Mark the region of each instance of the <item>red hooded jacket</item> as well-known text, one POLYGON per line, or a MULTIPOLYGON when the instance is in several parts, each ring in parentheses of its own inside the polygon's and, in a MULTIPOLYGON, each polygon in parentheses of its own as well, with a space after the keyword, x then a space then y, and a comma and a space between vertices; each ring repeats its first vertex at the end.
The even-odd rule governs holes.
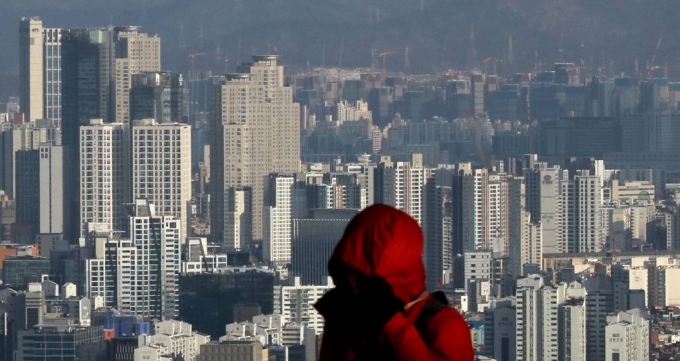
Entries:
MULTIPOLYGON (((378 204, 365 209, 351 221, 332 255, 331 261, 338 260, 367 276, 380 276, 392 286, 394 294, 407 304, 403 313, 397 312, 384 326, 379 339, 393 350, 397 360, 416 360, 421 361, 440 360, 473 361, 474 355, 469 328, 462 316, 452 306, 442 309, 429 319, 422 333, 413 325, 420 313, 432 296, 426 293, 424 265, 422 261, 423 247, 423 239, 421 229, 415 220, 405 213, 388 206, 378 204)), ((353 351, 345 349, 340 341, 346 331, 334 330, 332 325, 327 322, 324 331, 321 348, 321 360, 355 360, 355 355, 353 351)))

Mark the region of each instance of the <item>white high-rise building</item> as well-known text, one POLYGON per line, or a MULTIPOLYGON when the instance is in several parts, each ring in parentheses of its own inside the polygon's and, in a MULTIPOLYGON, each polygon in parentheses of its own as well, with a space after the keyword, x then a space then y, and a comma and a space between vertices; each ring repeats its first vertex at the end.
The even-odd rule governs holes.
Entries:
POLYGON ((172 319, 178 317, 179 301, 179 274, 181 270, 181 254, 180 247, 181 225, 179 219, 174 217, 157 215, 153 204, 149 204, 146 200, 138 199, 130 208, 130 240, 122 239, 120 232, 95 232, 89 235, 86 246, 90 249, 91 258, 86 261, 86 294, 91 298, 98 296, 104 297, 106 306, 113 307, 126 314, 138 315, 150 319, 172 319))
POLYGON ((601 176, 590 175, 588 170, 582 170, 576 172, 572 180, 563 183, 564 190, 563 195, 565 200, 563 210, 566 214, 567 224, 566 230, 567 236, 567 251, 573 253, 592 253, 601 251, 605 244, 605 240, 601 231, 601 213, 602 199, 601 176))
POLYGON ((356 121, 363 120, 367 121, 372 122, 372 112, 368 108, 368 103, 362 100, 357 100, 355 104, 352 104, 346 101, 341 101, 336 104, 336 112, 335 117, 339 124, 350 121, 356 121))
POLYGON ((583 304, 585 290, 577 281, 570 284, 562 283, 556 286, 544 285, 543 277, 536 275, 531 275, 517 280, 517 292, 516 296, 517 304, 517 360, 539 360, 556 361, 569 358, 574 354, 585 355, 586 316, 583 304), (581 350, 575 352, 571 347, 581 350), (577 306, 581 308, 571 309, 577 306))
POLYGON ((646 361, 650 359, 649 350, 649 328, 650 330, 649 322, 639 309, 635 309, 620 313, 607 317, 606 336, 606 361, 616 361, 620 360, 635 361, 646 361))
POLYGON ((130 123, 130 90, 132 86, 132 76, 141 72, 152 72, 161 70, 161 39, 157 36, 148 36, 148 34, 140 33, 138 27, 132 26, 128 27, 118 27, 114 29, 117 37, 115 67, 115 121, 121 123, 130 123))
POLYGON ((34 17, 32 18, 22 18, 19 29, 20 39, 20 110, 24 113, 26 122, 32 122, 44 118, 43 108, 44 94, 44 66, 43 27, 41 18, 34 17))
POLYGON ((293 188, 295 181, 295 176, 291 174, 270 174, 265 185, 265 202, 263 210, 263 257, 265 261, 270 262, 278 266, 283 266, 291 262, 292 222, 293 204, 292 206, 293 194, 293 188))
POLYGON ((63 180, 63 147, 60 145, 54 145, 47 143, 40 145, 39 152, 40 156, 39 163, 39 179, 40 187, 39 192, 40 214, 40 220, 39 233, 44 234, 62 234, 64 227, 64 208, 63 197, 64 193, 63 180))
POLYGON ((516 359, 524 361, 535 361, 542 360, 539 345, 541 333, 539 317, 539 308, 540 303, 539 298, 539 291, 543 284, 543 278, 533 275, 528 277, 517 280, 516 303, 516 310, 517 314, 516 323, 516 359))
POLYGON ((105 123, 100 119, 93 119, 88 126, 80 126, 80 236, 84 236, 84 230, 87 223, 101 223, 106 224, 113 230, 125 230, 126 218, 125 203, 130 202, 130 155, 129 128, 127 124, 111 123, 105 123))
POLYGON ((536 163, 533 168, 528 168, 523 171, 526 184, 526 206, 531 215, 531 222, 540 222, 542 230, 542 253, 562 253, 566 252, 566 243, 564 239, 564 224, 562 220, 563 209, 562 185, 563 171, 558 167, 549 168, 547 163, 536 163))
POLYGON ((144 198, 155 205, 158 214, 172 216, 180 220, 182 225, 182 241, 186 239, 190 221, 188 206, 191 196, 191 130, 190 125, 173 123, 157 124, 154 119, 135 120, 132 131, 132 199, 144 198))
POLYGON ((287 286, 275 286, 274 291, 274 313, 279 314, 288 321, 300 324, 305 323, 309 328, 314 329, 317 335, 322 334, 324 323, 324 319, 316 310, 313 306, 325 293, 334 287, 332 280, 329 276, 325 285, 302 285, 299 278, 295 276, 293 285, 287 286))
POLYGON ((278 56, 255 56, 252 63, 242 65, 239 69, 240 73, 227 75, 227 80, 215 88, 214 123, 210 149, 211 181, 211 233, 218 243, 223 243, 225 238, 225 191, 231 187, 252 187, 252 235, 254 239, 263 239, 263 230, 264 180, 269 173, 292 173, 300 171, 300 143, 299 104, 293 102, 293 88, 284 85, 283 67, 277 64, 278 56))
POLYGON ((384 156, 378 167, 373 170, 377 175, 374 180, 374 194, 376 203, 381 203, 386 204, 406 212, 420 224, 422 220, 422 201, 423 187, 426 182, 426 171, 422 163, 422 154, 413 154, 411 162, 393 162, 389 156, 384 156))

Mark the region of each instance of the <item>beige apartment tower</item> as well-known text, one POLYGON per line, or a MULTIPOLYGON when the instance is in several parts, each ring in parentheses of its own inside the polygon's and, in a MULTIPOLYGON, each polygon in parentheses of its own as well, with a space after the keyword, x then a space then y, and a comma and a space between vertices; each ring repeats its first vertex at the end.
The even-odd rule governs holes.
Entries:
POLYGON ((300 168, 299 125, 299 104, 293 102, 293 88, 284 85, 284 76, 283 67, 277 64, 278 55, 253 56, 253 62, 241 65, 239 74, 229 74, 224 82, 216 86, 214 109, 214 124, 211 142, 211 230, 215 242, 222 243, 231 238, 226 236, 225 219, 226 198, 225 193, 231 187, 252 187, 252 239, 262 239, 263 232, 262 223, 264 180, 269 173, 291 173, 298 172, 300 168))
POLYGON ((119 123, 130 123, 130 90, 132 86, 132 76, 141 72, 156 72, 161 70, 161 39, 157 36, 150 36, 147 34, 139 32, 139 27, 134 26, 120 27, 115 28, 116 36, 118 40, 116 45, 115 74, 115 121, 119 123))
POLYGON ((153 119, 135 120, 132 127, 132 193, 133 201, 142 198, 155 205, 156 212, 160 215, 175 217, 181 221, 181 242, 185 241, 190 220, 188 204, 191 198, 191 130, 189 125, 176 123, 169 123, 159 124, 153 119))
POLYGON ((20 109, 24 114, 26 121, 34 122, 36 120, 44 118, 43 109, 44 93, 44 73, 43 64, 44 58, 43 35, 43 28, 42 21, 36 17, 31 18, 22 18, 20 25, 20 109))

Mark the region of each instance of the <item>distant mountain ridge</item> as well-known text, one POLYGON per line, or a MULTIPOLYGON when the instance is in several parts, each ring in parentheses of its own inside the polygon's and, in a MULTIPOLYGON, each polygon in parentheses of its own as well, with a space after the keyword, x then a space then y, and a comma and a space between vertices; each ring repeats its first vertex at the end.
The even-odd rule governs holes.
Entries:
POLYGON ((206 53, 197 65, 215 67, 221 62, 215 54, 217 46, 223 50, 233 67, 239 55, 239 38, 241 61, 252 53, 278 52, 286 65, 299 69, 320 65, 335 66, 339 63, 340 44, 344 42, 341 66, 372 66, 371 47, 376 51, 397 50, 386 62, 388 70, 404 70, 405 48, 409 48, 409 61, 412 71, 425 72, 467 68, 470 30, 474 29, 478 66, 487 58, 507 59, 509 39, 512 35, 515 64, 506 71, 529 70, 537 62, 548 64, 557 61, 576 61, 594 67, 613 63, 614 70, 632 72, 636 57, 641 67, 652 57, 658 38, 664 38, 656 60, 659 65, 680 63, 680 41, 674 36, 680 23, 680 3, 674 0, 439 0, 101 0, 4 0, 0 18, 0 72, 18 73, 18 22, 22 16, 40 15, 46 26, 63 27, 105 26, 111 22, 117 25, 141 25, 146 32, 159 34, 163 39, 164 67, 171 70, 187 70, 190 65, 188 54, 193 51, 206 53), (180 48, 180 23, 184 29, 184 48, 180 48))

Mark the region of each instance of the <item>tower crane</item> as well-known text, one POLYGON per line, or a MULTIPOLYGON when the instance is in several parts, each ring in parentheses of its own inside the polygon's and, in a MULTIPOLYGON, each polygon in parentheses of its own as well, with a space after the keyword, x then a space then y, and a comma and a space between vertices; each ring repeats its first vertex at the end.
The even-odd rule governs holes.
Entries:
POLYGON ((391 55, 398 53, 398 51, 394 50, 390 50, 392 51, 385 51, 379 54, 379 57, 382 58, 382 62, 383 68, 382 70, 383 74, 383 81, 385 81, 386 77, 386 58, 391 55))
POLYGON ((201 52, 193 52, 189 54, 189 56, 191 60, 191 68, 192 74, 195 70, 195 59, 196 57, 205 55, 205 53, 201 52))

